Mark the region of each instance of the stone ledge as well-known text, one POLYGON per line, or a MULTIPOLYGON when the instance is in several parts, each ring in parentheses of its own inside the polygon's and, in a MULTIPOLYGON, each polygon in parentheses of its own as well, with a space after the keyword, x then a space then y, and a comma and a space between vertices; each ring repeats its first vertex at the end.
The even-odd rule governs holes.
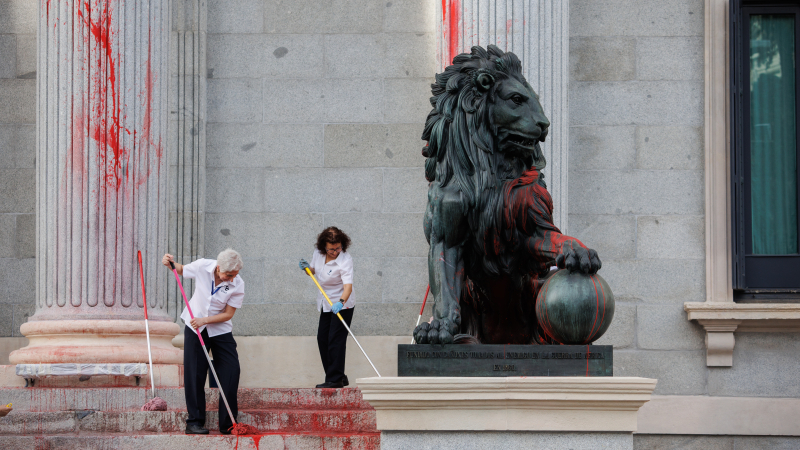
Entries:
POLYGON ((741 321, 735 331, 762 332, 787 331, 800 331, 800 304, 772 303, 749 303, 717 302, 685 302, 684 309, 688 314, 688 319, 709 322, 720 320, 734 320, 741 321))
POLYGON ((639 410, 638 417, 639 421, 638 434, 716 435, 741 435, 756 436, 771 435, 796 436, 798 431, 797 418, 800 413, 800 399, 794 398, 740 397, 678 396, 655 396, 639 410))
POLYGON ((649 400, 658 380, 633 377, 468 377, 375 377, 358 379, 357 383, 364 397, 376 410, 378 430, 473 430, 565 431, 582 432, 596 431, 615 432, 632 432, 637 430, 637 412, 642 405, 649 400))
POLYGON ((706 334, 707 366, 728 367, 732 366, 732 356, 735 343, 733 332, 800 332, 800 304, 786 304, 756 303, 748 304, 729 302, 686 302, 683 306, 689 320, 695 320, 704 327, 706 334))

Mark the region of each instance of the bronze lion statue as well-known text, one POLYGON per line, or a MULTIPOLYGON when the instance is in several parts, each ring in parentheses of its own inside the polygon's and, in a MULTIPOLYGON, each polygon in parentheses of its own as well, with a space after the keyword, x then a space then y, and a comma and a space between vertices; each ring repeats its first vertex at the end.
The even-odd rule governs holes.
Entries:
POLYGON ((430 101, 433 108, 428 116, 422 137, 428 143, 423 149, 426 179, 430 182, 423 230, 430 245, 428 260, 430 289, 434 297, 434 320, 420 325, 413 332, 417 343, 549 344, 556 342, 544 333, 536 318, 535 305, 538 292, 553 265, 592 274, 601 268, 601 262, 596 252, 585 247, 579 240, 562 234, 553 223, 551 198, 541 172, 546 163, 539 143, 544 142, 550 125, 536 94, 522 74, 521 63, 515 54, 490 45, 486 49, 477 46, 453 59, 453 64, 436 76, 430 101))

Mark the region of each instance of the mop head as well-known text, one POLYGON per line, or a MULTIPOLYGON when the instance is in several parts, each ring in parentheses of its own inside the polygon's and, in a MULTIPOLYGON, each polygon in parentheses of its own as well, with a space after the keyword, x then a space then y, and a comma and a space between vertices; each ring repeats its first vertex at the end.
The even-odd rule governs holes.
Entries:
POLYGON ((167 411, 167 403, 162 398, 158 397, 154 397, 153 399, 149 401, 144 405, 142 406, 141 411, 167 411))
POLYGON ((253 426, 241 423, 238 423, 232 427, 231 434, 236 435, 256 435, 260 434, 259 430, 253 426))

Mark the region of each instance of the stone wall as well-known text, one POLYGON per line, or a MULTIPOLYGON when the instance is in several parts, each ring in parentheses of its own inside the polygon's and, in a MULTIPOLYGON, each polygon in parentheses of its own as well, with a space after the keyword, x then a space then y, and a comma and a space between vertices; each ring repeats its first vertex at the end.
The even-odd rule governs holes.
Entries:
POLYGON ((600 274, 608 280, 618 300, 615 319, 607 335, 598 342, 615 345, 615 375, 658 378, 657 394, 784 397, 800 396, 800 385, 787 374, 798 371, 797 352, 800 348, 800 337, 796 334, 737 333, 733 368, 708 368, 706 364, 703 328, 685 318, 684 301, 705 301, 705 261, 703 156, 704 0, 649 0, 637 2, 634 9, 627 0, 571 0, 570 193, 570 232, 598 251, 604 264, 600 274))
POLYGON ((358 304, 353 330, 360 335, 407 335, 412 330, 427 284, 427 245, 421 228, 428 183, 424 180, 421 133, 429 109, 430 84, 437 67, 433 0, 341 0, 321 2, 314 0, 213 0, 208 3, 207 112, 205 255, 211 258, 228 245, 241 252, 246 262, 242 275, 247 284, 246 304, 234 319, 237 335, 315 335, 318 316, 315 310, 316 287, 296 266, 300 258, 310 259, 317 234, 326 226, 336 225, 351 236, 356 278, 354 289, 358 304))
POLYGON ((35 287, 34 278, 35 232, 35 123, 36 101, 36 51, 37 3, 26 0, 2 0, 0 4, 0 277, 5 281, 0 297, 0 337, 19 336, 19 327, 34 311, 35 287))
POLYGON ((707 394, 707 374, 702 327, 688 321, 682 307, 685 301, 702 301, 705 296, 703 161, 703 0, 646 0, 633 7, 625 0, 572 0, 570 14, 570 118, 570 220, 572 234, 598 251, 604 264, 600 272, 613 288, 618 305, 610 331, 598 342, 615 345, 615 375, 658 378, 657 394, 707 394))
POLYGON ((677 435, 634 435, 633 444, 634 450, 655 450, 670 449, 693 450, 759 450, 763 449, 780 450, 792 450, 800 448, 800 438, 794 437, 752 436, 699 436, 677 435))

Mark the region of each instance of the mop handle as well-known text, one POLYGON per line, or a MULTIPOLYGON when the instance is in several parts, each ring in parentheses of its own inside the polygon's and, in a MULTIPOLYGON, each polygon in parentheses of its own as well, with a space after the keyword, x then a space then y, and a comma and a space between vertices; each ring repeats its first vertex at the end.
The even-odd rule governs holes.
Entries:
MULTIPOLYGON (((339 313, 335 313, 340 320, 348 332, 353 338, 356 343, 378 376, 378 377, 382 377, 381 376, 377 369, 360 344, 357 339, 348 326, 341 315, 339 313)), ((311 274, 310 268, 304 268, 305 272, 309 275, 325 298, 332 307, 333 304, 312 273, 311 274)))
MULTIPOLYGON (((428 285, 426 291, 422 305, 420 311, 417 322, 416 323, 415 328, 418 326, 421 320, 428 296, 430 289, 430 285, 428 285)), ((415 339, 412 334, 412 340, 411 342, 412 346, 415 342, 415 339)))
POLYGON ((154 386, 155 388, 151 351, 151 347, 149 335, 149 330, 147 308, 147 304, 145 290, 145 286, 143 277, 143 273, 141 251, 137 251, 138 261, 140 274, 142 293, 144 309, 146 332, 149 365, 150 369, 151 387, 152 392, 152 396, 155 397, 155 393, 154 386))
MULTIPOLYGON (((204 343, 200 331, 197 329, 194 330, 200 341, 203 351, 208 362, 214 378, 217 384, 220 395, 223 400, 230 418, 235 426, 237 423, 235 418, 233 415, 223 390, 220 383, 212 362, 204 343)), ((182 295, 185 304, 192 320, 194 319, 194 317, 191 308, 187 299, 176 269, 174 263, 170 261, 171 266, 182 295)))
POLYGON ((419 315, 422 316, 426 303, 430 290, 430 285, 428 285, 426 291, 422 305, 420 311, 419 315))

